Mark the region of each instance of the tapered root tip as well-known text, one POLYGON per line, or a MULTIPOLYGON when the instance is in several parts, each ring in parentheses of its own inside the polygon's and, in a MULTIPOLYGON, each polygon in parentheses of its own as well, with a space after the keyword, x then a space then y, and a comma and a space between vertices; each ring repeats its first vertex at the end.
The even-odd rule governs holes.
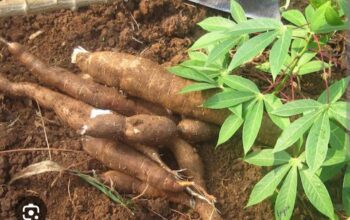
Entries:
POLYGON ((83 53, 88 53, 88 51, 83 48, 79 46, 79 47, 74 48, 73 52, 71 56, 71 63, 76 63, 78 54, 83 53))
POLYGON ((0 42, 4 44, 9 45, 9 42, 3 38, 1 36, 0 38, 0 42))

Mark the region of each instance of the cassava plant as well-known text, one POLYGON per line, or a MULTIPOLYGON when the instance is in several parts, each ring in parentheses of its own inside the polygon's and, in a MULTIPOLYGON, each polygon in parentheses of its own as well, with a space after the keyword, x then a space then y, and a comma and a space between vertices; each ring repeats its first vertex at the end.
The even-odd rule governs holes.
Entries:
POLYGON ((198 25, 208 32, 197 40, 189 50, 189 59, 168 70, 174 74, 197 82, 181 89, 181 93, 216 89, 218 92, 203 103, 204 107, 211 109, 227 109, 232 113, 221 126, 217 146, 227 141, 243 126, 242 131, 243 146, 246 162, 259 166, 275 167, 256 184, 251 193, 247 206, 252 206, 275 194, 275 219, 291 219, 297 195, 302 198, 302 192, 319 212, 331 219, 336 219, 333 202, 324 183, 338 174, 344 174, 342 194, 342 210, 350 217, 350 156, 348 131, 350 130, 349 103, 343 100, 343 96, 350 81, 350 75, 330 85, 331 71, 335 59, 326 55, 323 51, 336 32, 347 29, 349 25, 349 1, 312 0, 303 12, 295 9, 287 11, 288 5, 283 8, 282 15, 283 21, 267 18, 247 19, 242 8, 236 1, 231 0, 231 13, 233 20, 220 17, 208 17, 198 25), (275 145, 251 152, 261 126, 263 116, 265 113, 282 131, 275 145), (315 99, 305 97, 301 90, 303 75, 313 74, 323 80, 326 89, 315 99), (237 68, 249 64, 259 70, 247 75, 237 73, 237 68), (269 58, 264 62, 254 62, 253 59, 263 54, 269 58), (252 76, 261 79, 258 85, 252 81, 252 76))

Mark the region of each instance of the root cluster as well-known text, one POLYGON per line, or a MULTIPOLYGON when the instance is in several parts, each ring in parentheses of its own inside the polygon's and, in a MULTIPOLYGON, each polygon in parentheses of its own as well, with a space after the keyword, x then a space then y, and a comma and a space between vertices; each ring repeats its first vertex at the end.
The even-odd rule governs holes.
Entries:
POLYGON ((147 197, 165 197, 171 202, 183 204, 193 209, 199 213, 202 219, 222 219, 215 208, 215 198, 206 191, 204 177, 205 173, 203 163, 195 148, 190 143, 205 141, 215 138, 218 133, 218 125, 223 122, 228 113, 224 111, 215 111, 198 107, 211 93, 205 94, 198 92, 187 95, 178 94, 179 90, 192 82, 170 74, 160 66, 148 60, 122 53, 102 52, 91 53, 80 48, 75 50, 72 59, 84 74, 90 75, 93 80, 84 78, 65 69, 50 66, 28 52, 19 43, 10 43, 0 37, 1 42, 7 45, 10 52, 16 58, 45 85, 57 88, 60 93, 32 83, 20 83, 10 82, 0 72, 0 92, 13 96, 28 97, 37 101, 42 107, 53 110, 61 120, 82 135, 83 149, 111 170, 100 174, 100 178, 107 184, 112 185, 118 192, 132 193, 147 197), (161 158, 158 151, 164 147, 168 148, 175 158, 180 170, 172 170, 161 158), (182 121, 178 118, 182 117, 189 117, 182 121))

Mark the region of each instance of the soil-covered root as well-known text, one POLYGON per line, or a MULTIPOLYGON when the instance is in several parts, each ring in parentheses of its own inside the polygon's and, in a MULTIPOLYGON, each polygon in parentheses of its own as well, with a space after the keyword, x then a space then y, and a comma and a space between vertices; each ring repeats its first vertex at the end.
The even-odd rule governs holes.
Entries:
POLYGON ((165 117, 150 115, 138 115, 127 117, 114 113, 109 110, 96 109, 82 102, 61 94, 37 85, 29 83, 12 83, 0 75, 0 91, 13 96, 21 96, 28 97, 37 101, 42 106, 46 108, 51 109, 60 117, 60 119, 76 130, 82 135, 88 135, 98 137, 119 139, 127 141, 154 145, 164 143, 176 134, 176 126, 174 122, 165 117))
POLYGON ((83 140, 83 146, 84 150, 110 168, 121 171, 139 179, 157 188, 167 191, 177 192, 182 191, 188 186, 192 186, 193 182, 181 181, 177 180, 175 176, 161 167, 156 163, 144 155, 138 152, 131 147, 113 140, 96 138, 86 137, 83 140))
POLYGON ((216 140, 219 134, 219 127, 213 124, 207 123, 202 121, 190 119, 184 119, 179 122, 177 126, 178 130, 183 138, 192 143, 195 143, 204 142, 216 140))
POLYGON ((177 193, 169 192, 155 188, 142 181, 138 179, 117 171, 107 171, 100 176, 106 184, 109 184, 117 190, 126 193, 132 193, 136 195, 141 196, 152 198, 165 197, 170 201, 176 203, 184 205, 195 210, 200 215, 202 220, 221 220, 221 217, 214 206, 204 201, 198 199, 194 199, 187 194, 183 192, 177 193))
POLYGON ((91 53, 79 48, 74 51, 72 57, 72 62, 77 64, 82 71, 92 76, 97 81, 110 86, 114 86, 121 89, 130 95, 142 98, 150 102, 159 104, 166 108, 183 115, 218 124, 222 124, 227 116, 229 115, 229 111, 223 110, 213 110, 200 107, 207 98, 212 95, 215 91, 195 92, 187 94, 179 94, 179 91, 186 86, 192 84, 192 82, 169 73, 161 66, 147 59, 123 53, 111 52, 97 52, 91 53))
POLYGON ((57 67, 52 67, 45 63, 35 56, 27 51, 23 46, 14 42, 12 43, 7 43, 9 51, 37 77, 42 82, 47 85, 55 87, 61 91, 75 98, 98 108, 105 109, 109 109, 124 115, 129 116, 139 114, 149 114, 170 116, 169 112, 162 107, 153 105, 145 101, 129 99, 115 88, 107 87, 97 83, 92 80, 87 80, 80 76, 72 73, 65 69, 57 67))
POLYGON ((184 169, 184 174, 186 174, 193 181, 198 185, 204 188, 205 189, 206 188, 204 178, 204 167, 203 162, 198 153, 196 149, 181 138, 174 138, 167 146, 173 154, 178 164, 181 169, 184 169))

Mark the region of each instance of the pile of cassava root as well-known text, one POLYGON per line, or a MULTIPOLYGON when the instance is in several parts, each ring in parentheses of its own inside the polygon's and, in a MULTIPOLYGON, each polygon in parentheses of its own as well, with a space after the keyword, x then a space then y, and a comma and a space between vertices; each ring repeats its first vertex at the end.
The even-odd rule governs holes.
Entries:
MULTIPOLYGON (((41 106, 54 111, 62 121, 82 135, 83 149, 112 170, 99 175, 106 184, 111 184, 120 192, 139 194, 146 197, 164 197, 173 202, 183 204, 196 210, 203 220, 221 218, 214 206, 215 198, 207 193, 204 178, 204 168, 203 163, 195 148, 188 144, 207 141, 216 139, 219 131, 217 125, 221 125, 230 112, 223 110, 212 110, 199 107, 215 91, 203 92, 195 92, 188 94, 179 94, 180 90, 193 82, 178 77, 169 73, 159 65, 149 60, 127 54, 112 52, 89 52, 81 48, 76 48, 72 55, 72 60, 81 70, 83 74, 74 74, 65 69, 49 66, 33 55, 28 52, 19 43, 12 43, 0 38, 1 42, 7 46, 10 53, 20 61, 33 74, 44 84, 57 89, 64 94, 49 89, 32 83, 20 83, 10 82, 0 72, 0 92, 13 96, 28 97, 37 101, 41 106), (160 158, 158 150, 163 147, 168 148, 173 154, 181 171, 171 170, 160 158), (179 114, 183 119, 179 119, 179 114)), ((261 129, 270 132, 266 135, 260 134, 259 139, 266 143, 271 143, 271 124, 267 123, 268 129, 261 129)))

